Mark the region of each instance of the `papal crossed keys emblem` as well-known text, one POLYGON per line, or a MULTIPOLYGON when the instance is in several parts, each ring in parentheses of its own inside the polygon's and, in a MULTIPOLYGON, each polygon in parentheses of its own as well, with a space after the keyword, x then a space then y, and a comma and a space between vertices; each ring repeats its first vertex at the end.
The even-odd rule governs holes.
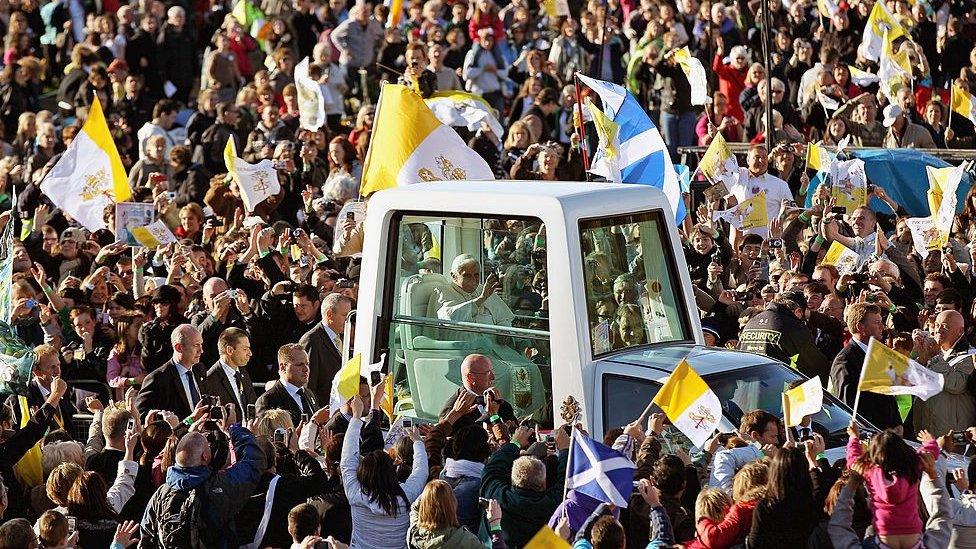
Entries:
POLYGON ((105 186, 109 181, 106 171, 102 168, 92 173, 86 174, 84 178, 85 182, 81 194, 82 200, 88 202, 100 196, 111 196, 111 190, 105 186))
POLYGON ((269 185, 267 179, 267 173, 258 171, 260 172, 255 172, 256 182, 254 186, 254 191, 259 192, 264 192, 269 189, 269 185))
POLYGON ((715 419, 711 412, 706 408, 704 406, 700 405, 697 410, 690 413, 688 417, 694 421, 694 426, 697 430, 703 428, 706 422, 710 424, 715 423, 715 419))

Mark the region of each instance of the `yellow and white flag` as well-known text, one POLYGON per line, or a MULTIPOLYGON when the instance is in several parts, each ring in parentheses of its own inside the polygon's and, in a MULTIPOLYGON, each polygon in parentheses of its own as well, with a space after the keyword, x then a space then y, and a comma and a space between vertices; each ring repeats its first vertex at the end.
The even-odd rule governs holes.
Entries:
POLYGON ((869 344, 859 383, 859 390, 888 395, 913 395, 925 400, 942 391, 944 380, 943 375, 926 368, 908 357, 888 347, 872 337, 869 344))
POLYGON ((705 105, 709 100, 707 89, 707 77, 705 69, 700 60, 696 57, 692 56, 687 45, 673 51, 674 60, 680 65, 688 80, 691 88, 691 103, 694 105, 705 105))
POLYGON ((309 77, 309 58, 305 57, 294 69, 294 82, 296 87, 298 103, 300 127, 315 132, 326 123, 325 105, 326 101, 321 86, 309 77))
POLYGON ((702 173, 713 183, 724 182, 728 188, 738 181, 739 169, 735 156, 731 151, 720 131, 715 136, 703 155, 699 163, 699 167, 702 173))
POLYGON ((947 238, 952 229, 958 202, 957 191, 965 171, 965 165, 940 168, 925 166, 930 185, 930 208, 937 203, 938 207, 932 211, 936 228, 947 238))
POLYGON ((892 35, 886 29, 882 41, 882 52, 880 57, 878 74, 880 90, 893 104, 897 102, 896 93, 904 84, 905 80, 911 81, 913 76, 911 64, 907 56, 907 51, 897 53, 893 52, 892 35))
POLYGON ((875 2, 874 6, 866 23, 863 33, 861 50, 864 56, 873 61, 879 61, 882 54, 886 30, 888 34, 887 40, 893 40, 908 35, 894 15, 885 7, 884 2, 875 2))
POLYGON ((704 447, 705 442, 710 438, 717 428, 722 416, 721 404, 717 396, 691 367, 686 360, 682 358, 654 398, 653 403, 659 406, 671 422, 699 448, 704 447))
POLYGON ((40 185, 41 190, 50 198, 52 202, 90 231, 106 228, 104 217, 105 208, 110 204, 127 201, 132 195, 125 170, 106 122, 99 100, 95 97, 86 121, 81 130, 40 185))
POLYGON ((417 183, 442 180, 494 180, 494 174, 484 159, 469 147, 452 128, 441 123, 417 93, 403 85, 384 84, 376 111, 372 134, 363 169, 361 194, 365 196, 380 190, 417 183))
MULTIPOLYGON (((369 380, 370 372, 375 371, 380 372, 385 364, 386 354, 382 354, 378 362, 372 364, 368 363, 364 364, 360 353, 356 353, 353 357, 348 360, 333 377, 330 398, 330 410, 337 410, 353 396, 359 393, 360 383, 362 376, 369 380)), ((392 385, 389 385, 389 397, 392 398, 392 385)), ((389 409, 392 415, 392 400, 389 409)))
POLYGON ((835 267, 841 275, 851 272, 857 268, 859 260, 859 255, 836 240, 831 242, 831 244, 820 264, 831 265, 835 267))
POLYGON ((941 249, 947 242, 948 233, 944 233, 939 230, 934 221, 934 216, 918 218, 910 218, 906 220, 906 224, 911 232, 915 251, 924 259, 928 256, 929 251, 936 249, 941 249))
POLYGON ((547 525, 543 525, 541 529, 530 539, 523 549, 570 549, 570 544, 556 533, 554 530, 547 525))
POLYGON ((811 169, 821 172, 828 172, 830 168, 830 164, 835 160, 835 156, 830 153, 824 145, 820 144, 808 143, 807 161, 806 166, 811 169))
POLYGON ((277 195, 281 190, 276 170, 271 160, 265 159, 256 164, 251 164, 237 157, 236 147, 233 135, 228 139, 224 152, 224 159, 226 168, 237 184, 241 198, 248 213, 253 212, 256 206, 269 197, 277 195))
POLYGON ((860 69, 852 65, 847 65, 851 75, 851 81, 856 85, 863 88, 864 87, 879 82, 880 78, 877 74, 871 73, 860 69))
POLYGON ((966 90, 953 83, 951 90, 951 110, 956 113, 965 117, 976 125, 976 98, 966 90))
POLYGON ((129 230, 130 233, 140 245, 150 249, 154 249, 161 245, 177 242, 177 238, 168 227, 164 224, 162 220, 158 220, 146 226, 136 227, 129 230))
POLYGON ((619 152, 619 134, 620 126, 611 119, 591 101, 587 101, 587 107, 593 119, 595 129, 599 138, 599 144, 588 172, 604 177, 607 181, 619 183, 622 181, 619 152))
POLYGON ((833 162, 830 167, 831 185, 831 196, 837 206, 845 208, 847 213, 853 212, 857 207, 864 206, 867 202, 867 188, 868 182, 864 166, 864 161, 859 159, 833 162))
POLYGON ((735 228, 744 231, 761 228, 765 228, 768 224, 768 215, 766 193, 763 191, 729 209, 721 211, 714 212, 713 219, 722 219, 728 222, 735 228))
POLYGON ((823 401, 823 388, 819 378, 815 376, 795 388, 784 391, 784 402, 786 406, 784 413, 787 427, 797 426, 801 424, 804 417, 818 413, 822 409, 823 401))
POLYGON ((502 138, 504 130, 497 118, 497 114, 490 104, 479 95, 460 90, 437 91, 430 97, 424 100, 428 107, 441 122, 449 126, 460 126, 472 131, 478 130, 482 122, 486 123, 498 139, 502 138))
POLYGON ((840 12, 840 8, 835 0, 817 0, 817 5, 820 15, 824 17, 832 17, 840 12))

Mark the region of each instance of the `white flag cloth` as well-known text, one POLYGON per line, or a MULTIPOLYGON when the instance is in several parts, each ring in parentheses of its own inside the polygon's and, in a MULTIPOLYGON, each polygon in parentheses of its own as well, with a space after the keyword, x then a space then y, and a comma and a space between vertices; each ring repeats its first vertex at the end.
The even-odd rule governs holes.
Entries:
POLYGON ((927 257, 929 250, 941 247, 942 241, 942 235, 931 216, 922 218, 910 218, 905 221, 912 235, 914 247, 916 251, 923 259, 927 257))
POLYGON ((237 183, 241 197, 247 212, 253 212, 256 206, 269 197, 276 195, 282 190, 272 161, 265 159, 256 164, 251 164, 237 157, 233 135, 228 140, 224 153, 225 164, 230 174, 237 183))
POLYGON ((325 99, 320 85, 308 76, 309 57, 305 57, 295 68, 294 81, 297 92, 300 127, 315 132, 324 125, 326 120, 325 107, 325 99))

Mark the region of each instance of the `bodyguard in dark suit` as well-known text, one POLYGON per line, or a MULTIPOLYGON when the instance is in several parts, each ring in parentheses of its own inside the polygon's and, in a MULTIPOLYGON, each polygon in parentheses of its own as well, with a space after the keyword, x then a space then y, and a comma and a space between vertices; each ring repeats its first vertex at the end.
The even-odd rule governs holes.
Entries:
MULTIPOLYGON (((832 364, 830 374, 833 394, 853 408, 858 393, 858 386, 866 355, 867 346, 871 338, 880 339, 883 327, 883 323, 879 308, 873 304, 859 302, 851 305, 847 312, 848 327, 852 335, 851 341, 838 353, 832 364)), ((902 422, 895 397, 871 392, 861 392, 857 413, 880 429, 887 429, 902 425, 902 422)))
POLYGON ((256 400, 256 413, 261 414, 264 410, 279 409, 288 411, 292 418, 293 424, 297 427, 301 420, 301 415, 306 414, 311 418, 318 408, 315 397, 306 387, 309 376, 309 364, 308 355, 299 344, 286 344, 278 350, 279 378, 270 388, 256 400))
MULTIPOLYGON (((36 360, 32 372, 32 379, 27 383, 28 393, 26 398, 29 409, 34 410, 41 408, 47 400, 51 392, 51 384, 54 378, 61 376, 60 358, 58 352, 53 346, 44 344, 35 347, 36 360)), ((66 391, 58 401, 58 406, 55 413, 52 417, 52 422, 62 428, 69 428, 72 418, 77 411, 71 397, 72 391, 66 391)), ((14 415, 14 424, 19 427, 21 423, 21 409, 18 395, 11 395, 7 400, 7 404, 12 408, 14 415)))
POLYGON ((247 332, 239 328, 233 327, 225 329, 220 335, 217 344, 220 359, 207 371, 204 390, 206 394, 219 397, 221 404, 231 403, 235 406, 238 418, 244 419, 247 406, 256 403, 257 397, 250 377, 245 367, 251 358, 250 341, 247 332))
POLYGON ((321 308, 322 322, 301 337, 299 343, 308 354, 310 372, 308 386, 319 402, 328 403, 330 399, 333 378, 342 366, 341 353, 342 343, 341 338, 347 316, 351 312, 352 304, 350 299, 338 293, 331 293, 322 300, 321 308))
POLYGON ((145 378, 138 396, 136 403, 140 415, 144 418, 153 409, 172 411, 181 419, 190 416, 197 405, 203 392, 201 388, 205 386, 206 370, 199 362, 202 351, 202 338, 198 330, 189 324, 182 324, 173 331, 171 338, 173 350, 173 358, 145 378))

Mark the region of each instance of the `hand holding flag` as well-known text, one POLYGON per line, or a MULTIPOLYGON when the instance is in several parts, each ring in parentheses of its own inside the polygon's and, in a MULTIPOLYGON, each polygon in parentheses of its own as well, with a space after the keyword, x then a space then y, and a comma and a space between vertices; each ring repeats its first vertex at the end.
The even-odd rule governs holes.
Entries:
POLYGON ((702 448, 717 428, 722 417, 721 404, 717 396, 691 367, 686 360, 682 359, 652 401, 661 408, 676 428, 688 437, 695 446, 702 448))

